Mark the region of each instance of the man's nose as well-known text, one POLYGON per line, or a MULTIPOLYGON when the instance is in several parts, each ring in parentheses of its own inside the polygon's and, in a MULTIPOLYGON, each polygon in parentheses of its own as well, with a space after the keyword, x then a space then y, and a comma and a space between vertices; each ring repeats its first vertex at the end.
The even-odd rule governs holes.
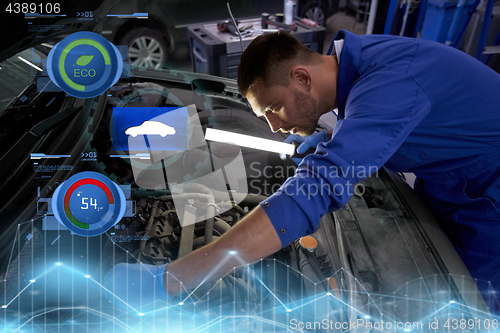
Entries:
POLYGON ((265 117, 273 133, 274 132, 275 133, 279 131, 279 129, 283 127, 283 123, 279 117, 275 114, 269 113, 270 114, 266 114, 265 117))

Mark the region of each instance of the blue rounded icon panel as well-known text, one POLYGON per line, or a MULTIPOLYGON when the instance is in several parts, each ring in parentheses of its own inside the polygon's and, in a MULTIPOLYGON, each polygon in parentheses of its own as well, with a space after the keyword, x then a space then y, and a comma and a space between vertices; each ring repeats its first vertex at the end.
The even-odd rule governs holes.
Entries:
POLYGON ((123 70, 123 64, 121 56, 118 50, 115 46, 100 35, 90 32, 77 32, 66 37, 62 41, 55 45, 49 53, 47 60, 47 69, 49 76, 54 83, 63 90, 70 95, 79 98, 90 98, 102 94, 118 80, 123 70))
POLYGON ((81 172, 71 177, 57 188, 52 198, 52 209, 56 219, 74 233, 79 235, 88 237, 97 236, 105 232, 121 220, 125 212, 126 204, 126 199, 122 190, 113 182, 108 178, 101 174, 94 172, 81 172))

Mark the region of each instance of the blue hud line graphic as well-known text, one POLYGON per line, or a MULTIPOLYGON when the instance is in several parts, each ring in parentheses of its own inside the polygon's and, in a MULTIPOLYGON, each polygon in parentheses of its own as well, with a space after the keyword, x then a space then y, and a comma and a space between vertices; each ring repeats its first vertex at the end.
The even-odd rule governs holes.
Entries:
MULTIPOLYGON (((498 319, 480 310, 450 298, 452 292, 443 289, 439 301, 427 298, 426 290, 440 278, 432 276, 405 283, 398 291, 387 295, 366 291, 360 281, 348 271, 341 269, 330 275, 335 278, 356 281, 356 290, 324 290, 323 281, 314 281, 288 265, 276 259, 264 259, 252 265, 245 264, 236 252, 229 252, 223 261, 235 259, 241 264, 225 276, 211 283, 201 284, 181 298, 175 298, 169 303, 157 302, 134 308, 126 300, 115 297, 112 290, 105 289, 101 282, 107 271, 106 267, 93 265, 93 256, 89 239, 59 231, 41 232, 37 227, 40 219, 18 223, 6 271, 2 273, 3 294, 0 298, 0 332, 53 332, 57 331, 100 332, 310 332, 318 331, 337 332, 498 332, 498 319), (50 242, 56 234, 61 239, 54 245, 59 247, 52 257, 48 247, 36 247, 46 238, 50 242), (87 257, 65 257, 64 246, 72 244, 75 252, 88 253, 87 257), (422 289, 420 295, 409 295, 413 285, 422 289), (34 236, 28 240, 22 235, 28 231, 34 236), (297 282, 308 287, 293 289, 297 282), (408 304, 415 305, 412 312, 408 304), (78 247, 87 244, 87 249, 78 247), (111 303, 106 299, 111 294, 111 303)), ((141 259, 115 242, 112 247, 114 266, 116 257, 132 262, 141 259)), ((101 244, 110 238, 107 234, 99 236, 101 244)), ((176 279, 169 274, 166 279, 176 279)))

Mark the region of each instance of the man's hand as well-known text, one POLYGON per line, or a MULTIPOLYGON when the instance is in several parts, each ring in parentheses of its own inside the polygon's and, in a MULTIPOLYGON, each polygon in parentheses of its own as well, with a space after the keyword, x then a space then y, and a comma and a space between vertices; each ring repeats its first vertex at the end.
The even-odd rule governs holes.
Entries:
POLYGON ((273 225, 262 207, 259 206, 216 241, 195 251, 184 257, 169 264, 165 269, 166 274, 164 275, 165 289, 170 296, 174 296, 197 287, 201 284, 212 281, 223 276, 228 273, 234 268, 266 257, 281 249, 282 245, 273 225))
POLYGON ((228 273, 235 267, 267 257, 281 248, 281 242, 272 224, 263 208, 259 206, 216 241, 193 252, 186 256, 167 265, 158 266, 143 264, 119 264, 112 268, 105 278, 104 286, 110 293, 110 299, 116 298, 122 308, 131 308, 138 311, 153 304, 159 300, 166 301, 172 297, 193 289, 204 283, 212 281, 228 273))
POLYGON ((148 308, 156 302, 160 300, 165 302, 170 298, 166 293, 164 288, 163 277, 166 264, 157 266, 153 265, 139 263, 135 264, 121 263, 112 268, 107 274, 104 280, 104 286, 110 294, 107 295, 110 300, 116 297, 116 304, 121 308, 128 310, 131 306, 135 311, 140 311, 145 308, 148 308))
MULTIPOLYGON (((291 134, 283 141, 286 143, 295 143, 300 145, 297 148, 297 154, 301 154, 305 153, 308 149, 312 148, 316 148, 319 143, 329 141, 329 137, 326 132, 322 131, 323 132, 318 132, 306 137, 295 134, 291 134)), ((292 159, 299 165, 302 160, 302 158, 292 157, 292 159)))

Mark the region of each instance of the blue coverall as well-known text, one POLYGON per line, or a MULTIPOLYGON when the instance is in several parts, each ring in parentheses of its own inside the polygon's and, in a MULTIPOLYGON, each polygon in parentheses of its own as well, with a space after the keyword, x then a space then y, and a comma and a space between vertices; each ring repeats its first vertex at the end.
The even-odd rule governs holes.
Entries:
POLYGON ((335 39, 344 39, 339 65, 337 92, 339 119, 334 129, 331 141, 319 145, 315 153, 304 158, 294 177, 289 178, 281 188, 262 205, 274 226, 284 247, 295 239, 315 231, 322 215, 340 208, 346 204, 352 193, 352 185, 369 175, 358 172, 332 177, 318 171, 320 166, 371 171, 384 165, 394 171, 415 173, 417 177, 416 189, 439 219, 444 230, 473 276, 479 279, 491 281, 496 291, 500 293, 500 75, 465 53, 444 45, 423 40, 381 35, 360 36, 341 30, 335 39), (311 196, 304 190, 313 185, 324 187, 326 182, 336 194, 311 196))

